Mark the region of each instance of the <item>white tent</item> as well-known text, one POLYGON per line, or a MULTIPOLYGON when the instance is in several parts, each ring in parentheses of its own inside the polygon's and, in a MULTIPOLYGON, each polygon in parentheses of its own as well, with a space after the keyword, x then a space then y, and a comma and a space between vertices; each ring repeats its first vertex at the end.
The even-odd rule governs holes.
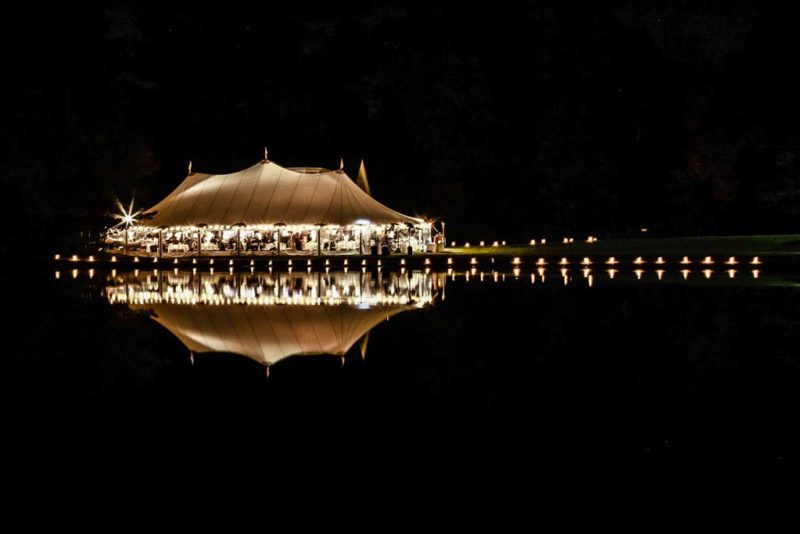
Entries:
POLYGON ((333 171, 317 168, 285 168, 266 160, 242 171, 230 174, 190 173, 176 189, 160 202, 142 214, 140 226, 156 228, 197 227, 211 226, 224 227, 253 227, 277 225, 301 226, 328 225, 346 226, 360 224, 384 225, 395 224, 418 225, 425 224, 422 219, 408 216, 386 207, 361 189, 341 170, 333 171))

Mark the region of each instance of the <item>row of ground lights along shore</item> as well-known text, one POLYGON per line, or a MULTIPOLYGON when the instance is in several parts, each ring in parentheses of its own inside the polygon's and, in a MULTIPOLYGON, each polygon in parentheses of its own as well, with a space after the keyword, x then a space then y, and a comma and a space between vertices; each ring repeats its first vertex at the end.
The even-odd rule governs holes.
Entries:
MULTIPOLYGON (((85 261, 91 263, 96 261, 95 257, 91 255, 84 260, 76 255, 69 256, 69 261, 76 262, 85 261)), ((615 265, 625 263, 611 255, 604 263, 608 265, 615 265)), ((698 262, 703 265, 714 265, 715 261, 712 256, 707 256, 698 262)), ((649 262, 640 256, 630 261, 634 265, 643 265, 649 262)), ((723 262, 726 265, 736 265, 740 263, 733 255, 723 262)), ((539 257, 535 262, 536 267, 546 266, 549 262, 544 258, 539 257)), ((590 257, 585 257, 578 263, 585 266, 595 263, 590 257)), ((688 265, 693 263, 689 256, 684 256, 678 263, 682 265, 688 265)), ((656 265, 666 265, 666 260, 660 255, 652 263, 656 265)), ((523 264, 523 260, 519 256, 511 260, 512 265, 519 266, 523 264)), ((562 257, 557 263, 562 266, 569 265, 571 261, 566 257, 562 257)), ((749 263, 754 266, 762 263, 758 256, 754 256, 749 263)), ((475 256, 470 259, 470 265, 476 265, 480 262, 475 256)), ((361 266, 368 266, 368 259, 361 259, 361 266)), ((350 264, 349 259, 344 259, 341 264, 346 267, 350 264)), ((326 267, 332 265, 331 259, 326 259, 324 263, 326 267)), ((142 261, 139 257, 133 257, 133 262, 138 264, 142 261)), ((215 265, 215 258, 207 259, 209 265, 215 265)), ((110 261, 115 264, 118 260, 116 256, 111 256, 110 261)), ((152 263, 159 263, 159 257, 152 257, 152 263)), ((447 265, 453 265, 453 258, 447 258, 447 265)), ((305 264, 309 267, 313 265, 312 260, 308 259, 305 264)), ((172 264, 179 265, 179 258, 174 258, 172 264)), ((198 258, 192 258, 192 265, 198 264, 198 258)), ((290 268, 293 264, 293 260, 289 259, 286 263, 290 268)), ((227 264, 234 267, 235 261, 230 259, 227 264)), ((266 262, 269 267, 273 267, 273 259, 266 262)), ((60 254, 56 254, 53 259, 58 260, 62 259, 60 254)), ((382 259, 377 259, 377 266, 382 266, 382 259)), ((406 265, 406 260, 401 258, 400 265, 406 265)), ((256 266, 255 260, 250 260, 250 266, 256 266)), ((430 260, 425 258, 424 263, 430 265, 430 260)), ((162 257, 161 261, 167 262, 169 260, 162 257)), ((490 261, 494 263, 495 259, 491 257, 490 261)), ((300 259, 297 264, 303 264, 300 259)))

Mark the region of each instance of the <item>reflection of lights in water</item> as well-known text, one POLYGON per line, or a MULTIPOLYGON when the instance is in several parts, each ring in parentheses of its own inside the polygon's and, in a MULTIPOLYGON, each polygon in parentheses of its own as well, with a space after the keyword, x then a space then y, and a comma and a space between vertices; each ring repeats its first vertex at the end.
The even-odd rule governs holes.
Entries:
POLYGON ((691 263, 689 258, 688 256, 684 256, 682 260, 681 259, 680 264, 686 265, 691 263))
POLYGON ((55 271, 55 279, 60 279, 61 275, 60 271, 55 271))
POLYGON ((607 272, 608 274, 610 279, 614 279, 615 276, 618 271, 617 270, 612 268, 613 269, 608 269, 607 272))
POLYGON ((569 279, 570 278, 566 275, 564 275, 563 278, 563 282, 565 286, 568 285, 569 279))
POLYGON ((134 275, 137 276, 139 275, 139 269, 135 269, 134 271, 134 275))
POLYGON ((643 270, 639 269, 638 269, 634 271, 634 272, 636 276, 637 280, 641 280, 643 272, 643 270))
POLYGON ((560 272, 562 276, 566 276, 568 272, 568 269, 566 268, 562 268, 561 267, 560 272))
POLYGON ((663 276, 665 271, 660 269, 656 271, 657 276, 658 280, 662 280, 663 276))
POLYGON ((474 276, 477 272, 477 268, 476 267, 472 267, 470 270, 470 274, 474 276))
POLYGON ((506 278, 506 274, 504 272, 501 276, 502 281, 505 282, 506 278))
POLYGON ((663 257, 659 256, 656 261, 655 263, 661 265, 665 263, 663 257))
POLYGON ((111 274, 112 277, 116 277, 117 273, 117 270, 116 269, 112 269, 111 274))
POLYGON ((684 280, 688 279, 688 278, 690 271, 691 270, 685 269, 681 271, 684 280))
POLYGON ((736 271, 735 269, 734 269, 730 269, 727 271, 729 278, 733 279, 734 277, 735 279, 736 271))
POLYGON ((513 274, 515 278, 519 278, 521 271, 522 270, 518 267, 515 267, 513 270, 513 274))
POLYGON ((88 274, 89 278, 92 279, 93 279, 95 274, 95 270, 93 269, 89 269, 88 274))
POLYGON ((483 282, 484 280, 484 273, 482 270, 480 273, 480 281, 483 282))
POLYGON ((498 282, 499 278, 499 274, 495 271, 493 273, 493 278, 494 282, 498 282))
POLYGON ((712 275, 713 271, 710 269, 706 269, 702 271, 706 279, 710 279, 712 275))
POLYGON ((617 261, 615 257, 613 256, 609 258, 606 263, 610 265, 613 265, 617 263, 617 261))
POLYGON ((584 268, 582 272, 583 272, 583 277, 586 278, 590 275, 590 271, 591 272, 589 268, 584 268))
POLYGON ((467 271, 465 273, 465 281, 468 282, 470 281, 470 273, 471 272, 467 271))
POLYGON ((589 287, 593 287, 593 275, 589 275, 588 278, 588 285, 589 287))
POLYGON ((538 276, 542 278, 542 281, 544 284, 545 280, 545 269, 542 267, 541 267, 537 269, 538 276))
POLYGON ((72 278, 75 279, 78 277, 78 269, 73 269, 72 272, 72 278))
POLYGON ((531 284, 534 284, 536 279, 536 275, 532 273, 531 274, 530 276, 531 284))
POLYGON ((752 271, 752 275, 754 279, 758 279, 760 274, 759 270, 757 269, 756 269, 752 271))

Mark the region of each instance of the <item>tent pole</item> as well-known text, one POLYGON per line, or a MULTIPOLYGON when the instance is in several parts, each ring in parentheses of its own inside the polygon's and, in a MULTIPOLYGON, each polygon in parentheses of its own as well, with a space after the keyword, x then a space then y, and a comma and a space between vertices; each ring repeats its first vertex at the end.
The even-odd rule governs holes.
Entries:
POLYGON ((162 258, 163 242, 163 238, 162 233, 163 235, 163 230, 159 229, 158 244, 158 251, 157 249, 158 258, 162 258))
POLYGON ((322 230, 322 226, 319 226, 317 232, 317 245, 318 243, 317 250, 317 255, 321 257, 321 250, 322 230))

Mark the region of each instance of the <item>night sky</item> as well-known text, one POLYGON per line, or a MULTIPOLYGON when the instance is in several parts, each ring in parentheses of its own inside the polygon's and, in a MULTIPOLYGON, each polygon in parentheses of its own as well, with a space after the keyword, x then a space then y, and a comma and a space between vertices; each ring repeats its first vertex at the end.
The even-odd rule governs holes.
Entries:
POLYGON ((260 160, 265 144, 278 164, 336 166, 341 156, 352 177, 364 157, 375 197, 398 210, 448 221, 448 238, 528 240, 532 237, 593 234, 624 237, 646 225, 654 235, 799 231, 800 191, 800 38, 795 15, 744 1, 599 2, 590 5, 542 1, 450 7, 433 2, 273 2, 167 6, 162 2, 109 2, 23 8, 3 15, 4 84, 1 94, 3 210, 6 218, 25 230, 5 237, 2 249, 43 244, 47 253, 107 224, 115 196, 151 206, 183 179, 190 158, 199 172, 235 172, 260 160))

